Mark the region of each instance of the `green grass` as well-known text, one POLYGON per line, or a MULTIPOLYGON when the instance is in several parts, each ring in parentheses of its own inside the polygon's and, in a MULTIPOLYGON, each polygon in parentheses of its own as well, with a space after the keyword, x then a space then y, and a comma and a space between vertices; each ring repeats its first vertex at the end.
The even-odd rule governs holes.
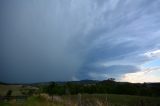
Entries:
POLYGON ((5 102, 0 102, 0 106, 10 106, 10 104, 5 102))
POLYGON ((133 106, 143 104, 146 106, 156 106, 154 105, 160 106, 160 98, 152 97, 148 97, 138 96, 124 95, 115 95, 111 94, 113 95, 108 95, 108 100, 110 103, 119 104, 124 104, 128 106, 129 104, 129 106, 133 106))
MULTIPOLYGON (((83 94, 85 95, 81 95, 81 101, 83 105, 88 104, 89 106, 94 104, 98 104, 99 103, 103 105, 101 106, 107 106, 105 105, 114 106, 142 106, 140 105, 147 106, 160 106, 160 97, 150 97, 140 96, 124 95, 108 94, 83 94)), ((78 98, 77 95, 73 95, 75 96, 64 96, 64 98, 70 98, 74 103, 77 102, 78 102, 78 98)))
POLYGON ((99 98, 104 101, 105 101, 105 99, 111 104, 121 105, 132 106, 138 105, 138 106, 142 104, 146 106, 160 106, 160 98, 152 97, 139 96, 123 95, 108 94, 106 95, 96 95, 94 96, 98 99, 99 98))
POLYGON ((12 96, 21 95, 20 89, 23 87, 20 85, 0 85, 0 95, 2 96, 6 95, 6 94, 8 90, 12 90, 13 92, 12 91, 12 96))
POLYGON ((0 102, 0 106, 77 106, 79 102, 83 106, 118 106, 160 106, 160 98, 152 97, 134 96, 128 95, 124 95, 106 94, 84 94, 80 96, 76 95, 69 95, 59 96, 55 96, 53 97, 57 97, 61 100, 57 100, 51 101, 51 99, 47 99, 46 97, 42 96, 33 96, 29 97, 26 101, 18 102, 17 102, 14 100, 13 100, 6 102, 0 102))

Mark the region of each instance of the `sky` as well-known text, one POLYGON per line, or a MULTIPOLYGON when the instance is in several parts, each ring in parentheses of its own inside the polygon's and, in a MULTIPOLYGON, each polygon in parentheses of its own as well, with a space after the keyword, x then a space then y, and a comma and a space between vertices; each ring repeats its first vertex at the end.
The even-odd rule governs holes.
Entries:
POLYGON ((104 80, 108 78, 114 78, 118 81, 133 82, 160 82, 160 5, 160 0, 0 0, 0 81, 5 82, 35 82, 58 81, 67 81, 88 79, 97 80, 104 80))

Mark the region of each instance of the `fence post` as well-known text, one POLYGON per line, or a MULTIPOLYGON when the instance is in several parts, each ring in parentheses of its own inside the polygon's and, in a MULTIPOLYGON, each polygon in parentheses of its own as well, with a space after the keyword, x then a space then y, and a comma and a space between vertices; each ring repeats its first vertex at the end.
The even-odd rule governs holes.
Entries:
POLYGON ((81 94, 79 92, 78 97, 78 106, 82 106, 81 103, 81 94))
POLYGON ((108 101, 107 95, 106 97, 106 102, 107 106, 109 106, 108 101))

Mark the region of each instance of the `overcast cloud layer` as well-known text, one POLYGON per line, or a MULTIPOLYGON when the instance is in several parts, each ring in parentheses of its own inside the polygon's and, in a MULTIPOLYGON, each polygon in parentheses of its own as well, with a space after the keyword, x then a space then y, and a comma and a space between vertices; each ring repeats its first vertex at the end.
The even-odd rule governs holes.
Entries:
POLYGON ((0 0, 0 75, 0 81, 13 82, 32 82, 49 81, 53 80, 58 81, 74 80, 89 79, 102 80, 111 77, 115 77, 118 81, 145 82, 145 78, 137 81, 137 73, 145 73, 141 76, 145 76, 146 69, 155 73, 150 73, 152 79, 146 81, 160 81, 160 79, 157 79, 160 75, 156 77, 156 72, 159 72, 160 60, 159 62, 160 54, 160 1, 158 0, 0 0), (128 79, 132 76, 134 76, 132 79, 128 79), (149 63, 151 63, 157 64, 155 65, 149 63))

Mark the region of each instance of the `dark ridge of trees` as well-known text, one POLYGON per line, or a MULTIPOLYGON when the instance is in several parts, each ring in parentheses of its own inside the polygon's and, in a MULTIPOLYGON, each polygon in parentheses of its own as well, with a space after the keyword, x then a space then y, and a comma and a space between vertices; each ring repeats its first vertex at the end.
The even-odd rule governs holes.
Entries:
POLYGON ((102 94, 106 93, 111 94, 123 94, 132 95, 149 96, 160 96, 160 83, 154 84, 155 83, 148 84, 150 83, 144 83, 142 84, 138 83, 132 84, 134 83, 122 82, 116 82, 114 78, 113 78, 106 80, 97 82, 95 83, 82 83, 68 82, 64 84, 56 84, 55 82, 50 83, 50 85, 46 85, 42 87, 42 92, 48 93, 51 96, 56 95, 73 94, 83 93, 92 94, 102 94))
POLYGON ((10 85, 8 83, 0 82, 0 84, 5 85, 10 85))
MULTIPOLYGON (((101 81, 91 80, 74 81, 62 82, 57 82, 43 83, 33 84, 33 86, 37 87, 37 89, 25 88, 26 85, 20 90, 22 94, 26 96, 30 96, 34 94, 37 94, 46 93, 53 97, 53 95, 63 95, 68 94, 66 95, 73 94, 83 93, 90 94, 120 94, 131 95, 148 96, 152 96, 156 97, 159 96, 160 98, 160 83, 136 83, 120 82, 116 82, 114 78, 109 78, 109 79, 101 81)), ((6 96, 8 96, 12 94, 12 91, 8 91, 6 94, 6 96)))
POLYGON ((52 98, 53 101, 53 94, 55 94, 55 89, 56 91, 55 86, 56 86, 55 82, 52 82, 47 86, 46 91, 52 98))

